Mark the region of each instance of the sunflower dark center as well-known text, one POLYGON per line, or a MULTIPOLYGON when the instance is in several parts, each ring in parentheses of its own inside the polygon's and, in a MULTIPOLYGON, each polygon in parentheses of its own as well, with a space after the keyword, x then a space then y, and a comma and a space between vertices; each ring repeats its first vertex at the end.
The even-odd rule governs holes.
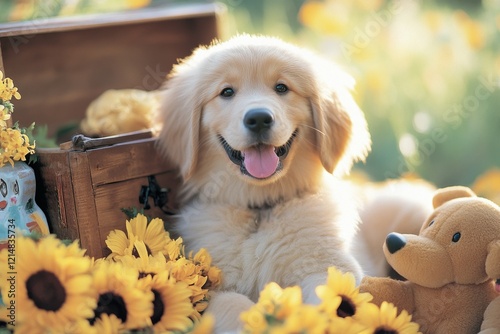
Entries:
POLYGON ((94 318, 88 320, 92 326, 99 317, 103 314, 113 314, 124 323, 126 322, 127 318, 127 309, 124 301, 122 297, 118 295, 111 292, 103 293, 99 297, 96 309, 94 311, 94 318))
POLYGON ((349 317, 353 316, 355 314, 356 310, 355 306, 352 301, 348 298, 344 296, 342 296, 342 300, 337 310, 337 315, 342 318, 349 317))
MULTIPOLYGON (((136 247, 134 246, 132 250, 132 256, 136 257, 134 258, 139 258, 140 256, 136 247)), ((147 251, 147 256, 152 255, 152 252, 148 245, 144 243, 145 246, 147 251)))
POLYGON ((161 294, 156 290, 152 289, 154 296, 153 306, 154 308, 153 314, 151 318, 152 324, 154 325, 160 321, 164 313, 165 306, 163 302, 161 294))
POLYGON ((149 274, 152 278, 153 277, 157 274, 153 272, 144 272, 140 271, 138 277, 138 279, 141 279, 147 277, 149 274))
POLYGON ((392 329, 388 329, 384 327, 378 327, 374 332, 374 334, 398 334, 398 332, 397 331, 392 329))
POLYGON ((26 282, 26 286, 28 298, 33 301, 37 308, 49 311, 57 311, 62 307, 66 299, 66 292, 64 287, 56 276, 56 275, 51 272, 44 270, 42 270, 35 273, 28 278, 26 282))

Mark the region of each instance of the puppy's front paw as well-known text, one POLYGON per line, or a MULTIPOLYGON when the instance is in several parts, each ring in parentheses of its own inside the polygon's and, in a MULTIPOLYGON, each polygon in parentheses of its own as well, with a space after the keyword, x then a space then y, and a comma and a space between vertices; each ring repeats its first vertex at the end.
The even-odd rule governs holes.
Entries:
POLYGON ((245 311, 255 304, 247 296, 234 292, 228 292, 218 291, 211 294, 210 302, 206 312, 214 315, 215 319, 215 333, 238 333, 242 328, 242 323, 240 319, 240 314, 245 311))

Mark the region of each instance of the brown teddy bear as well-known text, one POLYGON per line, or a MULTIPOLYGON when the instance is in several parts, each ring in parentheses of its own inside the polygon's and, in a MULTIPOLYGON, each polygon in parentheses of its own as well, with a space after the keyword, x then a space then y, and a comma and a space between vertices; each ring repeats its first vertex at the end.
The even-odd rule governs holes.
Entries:
MULTIPOLYGON (((486 310, 484 314, 484 319, 479 334, 495 334, 500 333, 500 297, 497 297, 490 303, 486 310)), ((491 279, 495 280, 495 287, 496 291, 500 293, 500 241, 499 241, 490 245, 488 250, 489 254, 486 264, 486 271, 488 275, 491 279)))
POLYGON ((468 187, 449 187, 436 191, 433 200, 434 211, 424 223, 418 235, 392 233, 387 236, 383 249, 389 264, 408 281, 399 281, 388 278, 374 277, 364 277, 359 290, 371 293, 374 297, 374 303, 380 304, 385 300, 393 303, 399 310, 404 309, 414 316, 412 320, 420 324, 420 330, 424 333, 442 334, 477 333, 480 329, 486 307, 497 295, 493 281, 489 278, 486 269, 490 263, 498 263, 500 232, 500 208, 489 200, 477 197, 468 187))

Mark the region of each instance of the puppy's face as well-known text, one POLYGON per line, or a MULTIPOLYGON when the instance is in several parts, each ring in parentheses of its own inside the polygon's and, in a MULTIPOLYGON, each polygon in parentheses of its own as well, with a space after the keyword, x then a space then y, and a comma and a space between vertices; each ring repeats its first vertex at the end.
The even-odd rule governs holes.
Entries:
MULTIPOLYGON (((222 157, 217 157, 235 165, 235 173, 246 181, 262 183, 273 180, 285 174, 294 159, 297 148, 314 126, 310 103, 302 91, 301 82, 307 79, 302 72, 290 67, 290 60, 278 54, 270 48, 248 48, 242 52, 225 54, 225 62, 216 64, 210 71, 212 79, 210 99, 203 105, 201 127, 202 138, 220 147, 219 151, 224 153, 222 157)), ((309 138, 310 142, 314 142, 314 138, 309 138)))
POLYGON ((167 83, 163 111, 163 128, 159 141, 167 155, 180 165, 185 181, 208 165, 219 169, 222 163, 230 165, 233 173, 246 182, 254 184, 269 184, 285 176, 290 169, 300 165, 305 177, 314 170, 325 168, 330 173, 342 162, 348 168, 353 161, 364 157, 369 147, 369 137, 364 118, 348 92, 349 77, 335 67, 307 51, 275 39, 262 37, 241 36, 205 49, 199 49, 191 56, 175 67, 167 83))

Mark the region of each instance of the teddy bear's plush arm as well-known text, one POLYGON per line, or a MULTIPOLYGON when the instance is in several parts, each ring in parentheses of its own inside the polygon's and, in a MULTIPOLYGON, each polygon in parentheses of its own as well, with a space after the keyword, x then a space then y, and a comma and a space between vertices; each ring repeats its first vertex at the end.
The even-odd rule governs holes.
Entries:
POLYGON ((496 334, 500 332, 500 320, 498 316, 500 313, 500 296, 490 303, 484 314, 484 319, 481 326, 481 330, 478 334, 496 334))
POLYGON ((496 240, 491 242, 488 246, 488 253, 485 266, 486 268, 486 272, 489 277, 494 280, 500 279, 500 240, 496 240))
MULTIPOLYGON (((478 334, 492 334, 500 332, 500 319, 498 315, 500 314, 500 297, 498 297, 490 303, 486 310, 484 314, 484 319, 481 326, 481 332, 478 334)), ((486 271, 489 277, 497 282, 497 293, 500 286, 499 281, 500 277, 500 241, 498 240, 490 243, 488 247, 488 255, 486 259, 486 271)))
POLYGON ((412 314, 415 309, 413 290, 410 283, 406 281, 400 281, 385 277, 373 277, 365 276, 360 285, 360 292, 368 292, 373 295, 373 303, 380 305, 384 301, 393 303, 398 309, 398 311, 405 310, 412 314))

